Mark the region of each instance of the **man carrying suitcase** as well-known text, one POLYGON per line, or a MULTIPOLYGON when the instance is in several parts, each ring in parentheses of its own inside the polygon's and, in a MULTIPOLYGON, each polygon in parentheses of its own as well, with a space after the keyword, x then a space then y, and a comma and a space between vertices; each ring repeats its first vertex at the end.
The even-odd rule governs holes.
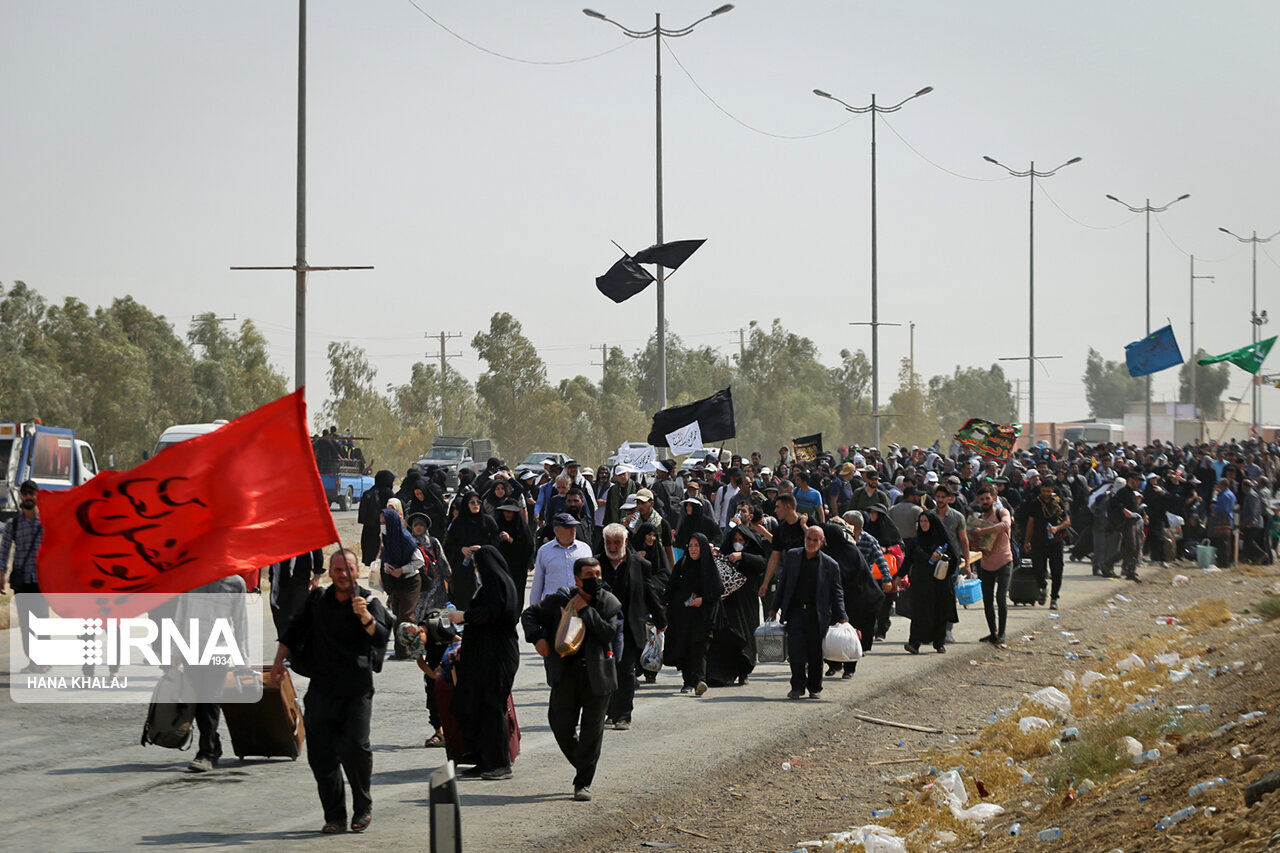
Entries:
POLYGON ((284 678, 284 659, 305 660, 310 676, 304 714, 308 761, 315 778, 324 813, 323 834, 336 834, 346 830, 346 809, 343 772, 352 789, 353 816, 350 825, 352 832, 363 832, 371 821, 371 782, 373 759, 369 737, 373 690, 372 672, 379 671, 394 620, 381 603, 357 583, 360 565, 353 552, 344 548, 332 554, 329 563, 330 587, 314 592, 281 637, 272 672, 277 679, 284 678))

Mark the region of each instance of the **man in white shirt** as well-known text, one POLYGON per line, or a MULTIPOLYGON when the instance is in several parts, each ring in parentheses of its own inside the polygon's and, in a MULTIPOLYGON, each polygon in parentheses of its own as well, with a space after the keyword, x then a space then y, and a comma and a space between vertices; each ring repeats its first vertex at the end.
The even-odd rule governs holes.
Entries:
POLYGON ((575 584, 573 568, 575 561, 582 557, 593 557, 590 544, 576 539, 580 521, 567 513, 559 513, 553 520, 554 539, 542 545, 536 554, 531 593, 529 600, 530 604, 539 604, 546 595, 575 584))

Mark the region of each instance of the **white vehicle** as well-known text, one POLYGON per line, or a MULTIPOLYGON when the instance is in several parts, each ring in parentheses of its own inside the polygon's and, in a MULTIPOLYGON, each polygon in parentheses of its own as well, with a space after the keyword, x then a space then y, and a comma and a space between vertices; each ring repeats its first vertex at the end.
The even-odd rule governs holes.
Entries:
POLYGON ((1072 445, 1081 440, 1090 446, 1101 443, 1122 443, 1124 439, 1124 429, 1122 425, 1102 422, 1093 422, 1066 427, 1063 431, 1063 438, 1072 445))
POLYGON ((153 456, 170 446, 214 431, 229 422, 225 419, 220 419, 210 423, 174 425, 164 430, 159 438, 151 456, 153 456))

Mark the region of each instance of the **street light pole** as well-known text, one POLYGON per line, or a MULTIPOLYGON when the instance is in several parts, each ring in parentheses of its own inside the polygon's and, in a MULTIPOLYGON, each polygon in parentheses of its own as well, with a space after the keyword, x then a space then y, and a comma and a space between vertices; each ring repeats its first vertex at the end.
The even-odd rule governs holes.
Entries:
MULTIPOLYGON (((1259 243, 1267 243, 1280 234, 1280 230, 1267 237, 1259 238, 1255 229, 1247 239, 1238 235, 1226 228, 1220 226, 1219 230, 1235 238, 1240 242, 1252 244, 1252 292, 1251 315, 1251 343, 1256 344, 1260 337, 1260 326, 1267 322, 1266 311, 1259 315, 1257 308, 1257 251, 1259 243)), ((1253 434, 1259 437, 1260 407, 1260 396, 1259 387, 1255 379, 1252 387, 1251 400, 1253 434)))
MULTIPOLYGON (((655 125, 656 243, 661 244, 664 239, 663 232, 662 93, 661 60, 662 37, 674 38, 689 35, 699 23, 732 10, 733 4, 725 4, 684 27, 672 29, 662 28, 660 13, 655 13, 655 27, 645 30, 631 29, 593 9, 582 9, 583 13, 589 17, 607 22, 619 28, 627 36, 636 39, 655 38, 655 125)), ((666 343, 665 316, 665 276, 663 267, 658 266, 656 280, 657 325, 656 329, 660 408, 667 408, 666 343)))
POLYGON ((1082 161, 1082 157, 1075 157, 1048 171, 1036 171, 1034 161, 1030 161, 1028 170, 1015 170, 989 156, 983 156, 984 160, 1006 170, 1013 177, 1029 177, 1029 352, 1027 358, 1029 370, 1028 401, 1028 409, 1029 441, 1032 446, 1036 443, 1035 401, 1035 368, 1036 364, 1035 345, 1034 276, 1035 267, 1034 258, 1034 203, 1035 181, 1037 177, 1043 178, 1052 176, 1065 167, 1082 161))
POLYGON ((813 94, 840 103, 849 112, 857 114, 871 113, 871 314, 872 346, 872 405, 873 439, 876 448, 880 448, 881 438, 879 411, 879 387, 878 330, 880 325, 901 325, 897 324, 882 324, 878 319, 878 240, 877 197, 876 118, 878 113, 890 113, 898 111, 909 101, 934 91, 932 86, 926 86, 893 106, 885 107, 877 104, 876 94, 872 94, 870 104, 862 107, 854 106, 822 90, 814 89, 813 94))
MULTIPOLYGON (((1174 204, 1190 197, 1185 193, 1162 207, 1153 207, 1148 197, 1142 207, 1132 206, 1122 201, 1113 195, 1107 193, 1106 198, 1124 206, 1133 213, 1145 213, 1145 335, 1149 336, 1151 332, 1151 299, 1150 228, 1151 214, 1166 211, 1174 204)), ((1146 444, 1152 441, 1151 389, 1151 373, 1144 376, 1145 422, 1146 444)))
POLYGON ((1201 415, 1199 420, 1198 441, 1203 441, 1203 431, 1205 419, 1204 408, 1199 406, 1197 380, 1197 355, 1194 332, 1195 322, 1195 309, 1194 288, 1197 280, 1214 280, 1214 275, 1195 275, 1195 255, 1190 255, 1190 308, 1189 341, 1191 358, 1190 373, 1190 386, 1193 408, 1200 407, 1201 415))

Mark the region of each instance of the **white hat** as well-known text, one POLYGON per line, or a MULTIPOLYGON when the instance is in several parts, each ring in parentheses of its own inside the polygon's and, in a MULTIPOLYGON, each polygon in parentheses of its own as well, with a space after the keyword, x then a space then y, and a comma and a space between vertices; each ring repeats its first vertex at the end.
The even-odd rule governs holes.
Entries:
POLYGON ((938 482, 938 474, 934 471, 930 471, 926 474, 925 481, 927 483, 934 483, 938 482))
POLYGON ((638 503, 635 494, 628 496, 624 503, 622 504, 621 509, 626 510, 636 509, 638 503))
POLYGON ((758 473, 762 476, 767 476, 772 474, 772 470, 768 467, 761 467, 758 473))
POLYGON ((620 463, 614 468, 613 475, 624 474, 631 474, 638 473, 638 469, 628 463, 620 463))
POLYGON ((556 461, 551 458, 547 458, 542 461, 542 466, 548 466, 555 465, 556 461))

